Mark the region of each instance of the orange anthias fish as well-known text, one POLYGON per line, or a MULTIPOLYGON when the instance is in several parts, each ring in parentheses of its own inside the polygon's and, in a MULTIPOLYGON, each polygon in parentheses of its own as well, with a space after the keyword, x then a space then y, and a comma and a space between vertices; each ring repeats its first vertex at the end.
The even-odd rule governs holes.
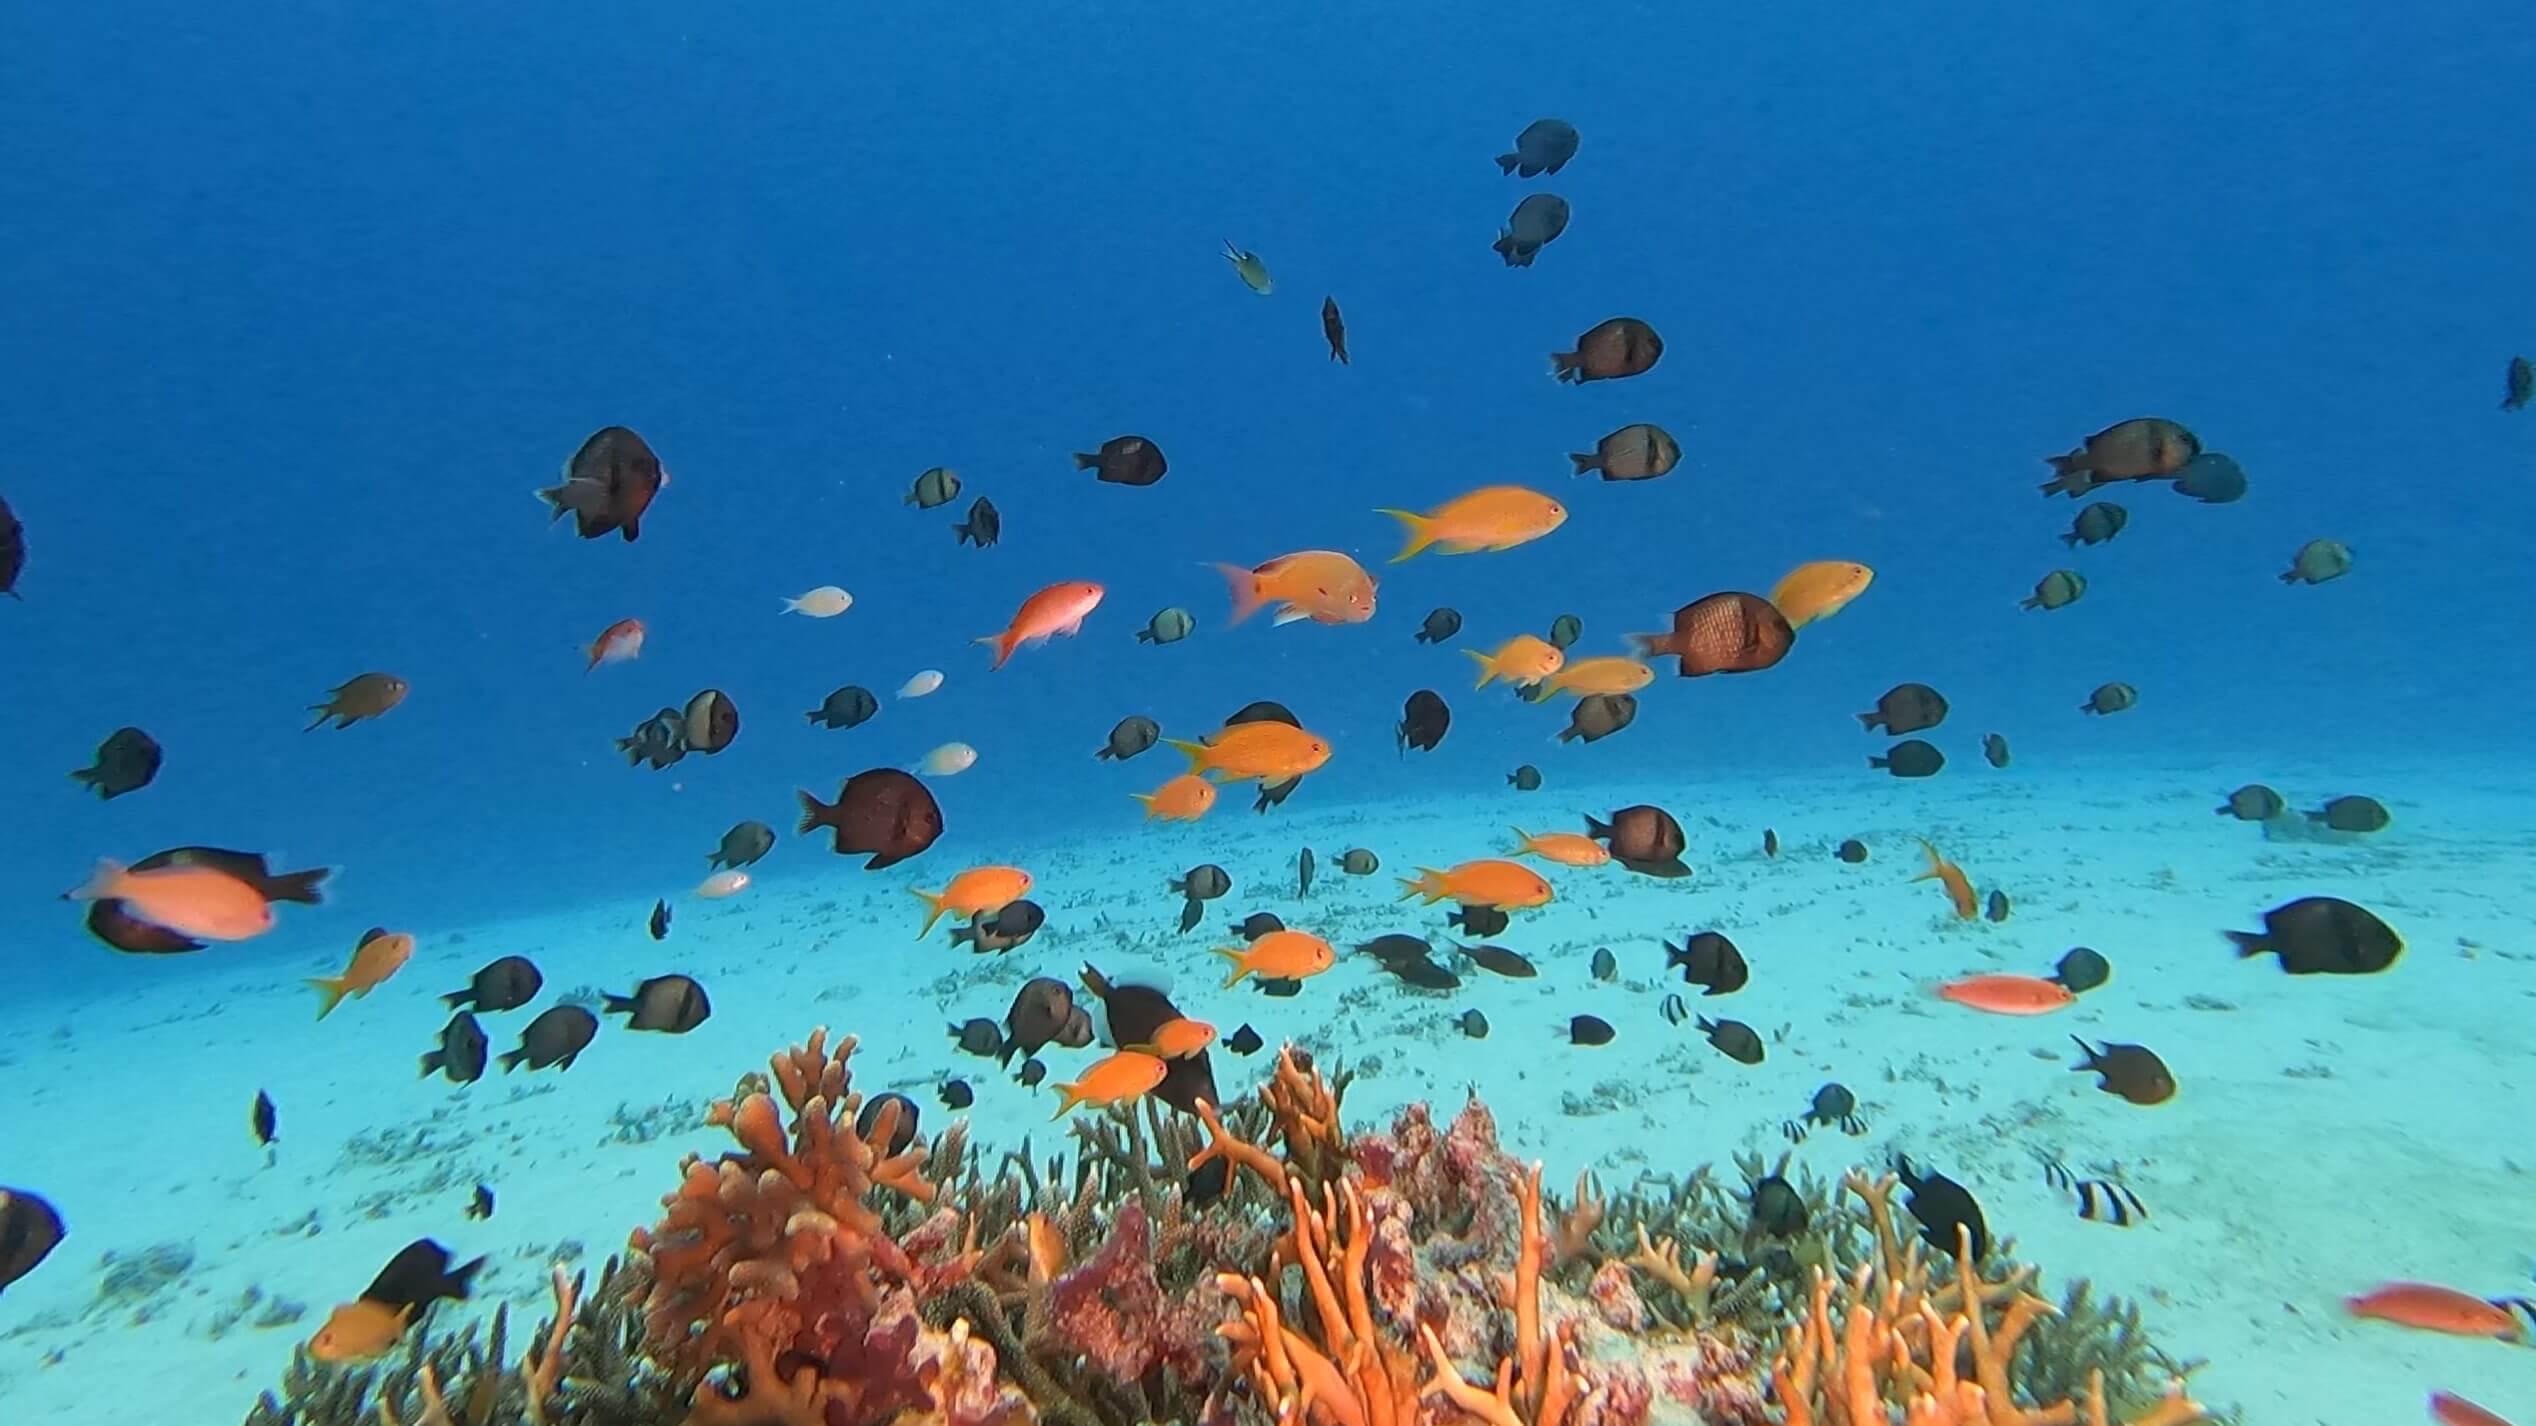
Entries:
POLYGON ((1029 893, 1034 878, 1022 869, 1006 866, 987 866, 969 869, 955 875, 940 894, 913 887, 910 892, 928 905, 929 911, 917 939, 925 938, 945 913, 960 913, 972 921, 997 911, 1029 893))
POLYGON ((1053 1118, 1061 1118, 1079 1104, 1105 1105, 1136 1100, 1160 1084, 1168 1068, 1164 1060, 1150 1054, 1123 1049, 1091 1065, 1076 1082, 1054 1084, 1062 1099, 1053 1118))
POLYGON ((1279 625, 1305 620, 1327 625, 1363 623, 1372 617, 1376 601, 1376 582, 1352 557, 1335 551, 1308 550, 1282 556, 1250 569, 1228 564, 1215 565, 1229 583, 1234 603, 1229 622, 1236 625, 1270 603, 1279 606, 1273 622, 1279 625))
POLYGON ((2516 1342, 2525 1340, 2525 1330, 2516 1315, 2506 1306, 2442 1286, 2412 1282, 2391 1282, 2343 1301, 2351 1316, 2385 1321, 2417 1329, 2470 1337, 2489 1337, 2516 1342))
POLYGON ((1147 820, 1192 821, 1200 819, 1216 804, 1217 790, 1214 783, 1193 773, 1184 773, 1168 780, 1151 793, 1130 794, 1144 806, 1147 820))
POLYGON ((1866 590, 1876 576, 1866 565, 1845 561, 1813 561, 1798 565, 1779 581, 1768 598, 1793 630, 1831 616, 1866 590))
POLYGON ((1512 855, 1537 855, 1552 862, 1575 867, 1593 867, 1607 864, 1612 859, 1609 850, 1601 843, 1580 834, 1558 832, 1529 835, 1520 828, 1510 828, 1520 844, 1512 855))
POLYGON ((632 660, 638 657, 641 652, 647 632, 643 622, 627 617, 608 626, 589 647, 585 673, 603 664, 632 660))
POLYGON ((1317 771, 1327 763, 1332 751, 1328 741, 1285 722, 1263 721, 1231 725, 1213 734, 1204 743, 1170 739, 1164 741, 1190 758, 1190 772, 1208 774, 1220 781, 1268 780, 1279 781, 1317 771))
POLYGON ((274 915, 266 898, 250 883, 210 865, 179 863, 136 871, 111 860, 100 860, 85 884, 64 894, 66 899, 117 902, 126 914, 180 935, 206 941, 241 941, 261 934, 273 927, 274 915))
POLYGON ((1993 1014, 2029 1016, 2051 1013, 2075 1002, 2075 994, 2055 981, 2030 976, 2009 974, 1978 974, 1940 985, 1936 993, 1941 999, 1993 1014))
POLYGON ((1051 585, 1026 598, 1007 627, 1002 633, 978 637, 975 642, 993 647, 996 652, 991 668, 1000 670, 1018 648, 1057 636, 1071 636, 1079 632, 1083 619, 1100 603, 1106 590, 1101 585, 1087 581, 1069 581, 1051 585))
POLYGON ((1166 1021, 1156 1028, 1148 1042, 1123 1048, 1169 1060, 1189 1058, 1203 1050, 1216 1039, 1216 1029, 1212 1024, 1183 1017, 1166 1021))
POLYGON ((1505 550, 1543 537, 1564 523, 1568 512, 1559 501, 1518 485, 1483 486, 1423 514, 1393 507, 1377 510, 1403 523, 1408 541, 1391 562, 1403 562, 1433 545, 1448 555, 1505 550))
POLYGON ((2451 1393, 2440 1391, 2432 1394, 2428 1402, 2428 1410, 2433 1419, 2445 1426, 2512 1426, 2506 1419, 2476 1403, 2451 1393))
POLYGON ((1957 919, 1970 920, 1978 915, 1978 901, 1968 879, 1959 866, 1945 859, 1932 844, 1922 838, 1921 843, 1927 863, 1927 870, 1911 879, 1915 881, 1935 879, 1941 882, 1957 919))
POLYGON ((1328 970, 1335 962, 1335 952, 1326 940, 1308 933, 1291 930, 1278 930, 1265 934, 1245 948, 1218 947, 1214 952, 1231 963, 1232 970, 1223 984, 1227 989, 1253 974, 1268 979, 1303 979, 1328 970))
POLYGON ((1464 653, 1478 663, 1481 672, 1473 688, 1484 688, 1500 677, 1520 686, 1528 687, 1559 672, 1565 665, 1564 651, 1535 635, 1524 634, 1511 638, 1492 653, 1466 649, 1464 653))
POLYGON ((1581 696, 1629 694, 1644 688, 1654 680, 1654 670, 1641 660, 1624 656, 1599 656, 1565 662, 1548 680, 1547 693, 1581 696))
POLYGON ((1552 889, 1546 880, 1521 864, 1501 859, 1481 859, 1463 862, 1448 870, 1420 867, 1417 879, 1403 879, 1403 900, 1422 895, 1427 905, 1449 898, 1461 903, 1505 909, 1542 907, 1553 899, 1552 889))
POLYGON ((362 998, 404 966, 416 947, 411 934, 389 932, 381 928, 373 928, 361 938, 345 971, 340 976, 311 978, 305 982, 321 995, 317 1018, 322 1020, 347 996, 362 998))

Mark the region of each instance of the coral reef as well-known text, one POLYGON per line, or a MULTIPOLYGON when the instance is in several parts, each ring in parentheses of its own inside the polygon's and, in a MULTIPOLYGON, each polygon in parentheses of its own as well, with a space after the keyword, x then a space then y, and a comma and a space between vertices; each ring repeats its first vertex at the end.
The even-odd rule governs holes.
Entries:
POLYGON ((712 1159, 689 1155, 661 1214, 589 1293, 555 1269, 556 1312, 516 1363, 505 1354, 506 1313, 435 1339, 416 1332, 393 1363, 343 1371, 296 1358, 280 1396, 265 1395, 248 1426, 1145 1426, 1669 1426, 2179 1426, 2204 1418, 2128 1307, 2073 1288, 2057 1311, 2031 1291, 2031 1266, 1985 1278, 1968 1253, 1931 1259, 1895 1226, 1891 1178, 1790 1179, 1787 1160, 1739 1159, 1740 1189, 1702 1170, 1609 1193, 1583 1175, 1564 1204, 1500 1144, 1493 1115, 1475 1095, 1445 1125, 1418 1103, 1381 1128, 1350 1130, 1340 1115, 1346 1084, 1288 1045, 1257 1095, 1183 1116, 1149 1100, 1080 1117, 1071 1153, 1039 1158, 1028 1141, 988 1161, 957 1125, 927 1143, 884 1101, 863 1124, 847 1037, 831 1048, 822 1029, 704 1112, 734 1143, 712 1159))

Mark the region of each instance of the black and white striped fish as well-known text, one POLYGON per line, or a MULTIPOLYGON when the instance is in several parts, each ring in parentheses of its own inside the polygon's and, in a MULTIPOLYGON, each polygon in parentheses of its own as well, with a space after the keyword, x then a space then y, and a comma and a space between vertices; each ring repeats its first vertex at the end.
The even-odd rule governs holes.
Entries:
POLYGON ((2081 1178, 2056 1158, 2044 1157, 2042 1161, 2047 1185, 2073 1195, 2078 1217, 2085 1221, 2110 1223, 2114 1226, 2127 1228, 2148 1219, 2149 1211, 2137 1195, 2126 1186, 2113 1180, 2081 1178))

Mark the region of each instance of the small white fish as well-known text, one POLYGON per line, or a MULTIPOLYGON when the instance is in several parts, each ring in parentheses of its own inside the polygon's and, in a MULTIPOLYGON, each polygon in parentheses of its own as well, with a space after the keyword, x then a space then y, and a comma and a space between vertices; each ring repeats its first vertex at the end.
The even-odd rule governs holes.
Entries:
POLYGON ((718 872, 704 879, 697 887, 694 894, 703 899, 718 900, 735 896, 749 888, 753 880, 746 872, 734 869, 718 872))
POLYGON ((950 742, 933 749, 919 762, 917 770, 931 775, 944 777, 956 775, 974 766, 978 755, 974 748, 962 742, 950 742))
POLYGON ((846 612, 853 604, 853 597, 840 587, 831 585, 815 588, 796 598, 786 598, 784 612, 801 614, 814 618, 831 618, 846 612))
POLYGON ((943 684, 945 676, 941 671, 928 669, 915 674, 897 690, 897 697, 912 699, 926 696, 938 690, 943 684))

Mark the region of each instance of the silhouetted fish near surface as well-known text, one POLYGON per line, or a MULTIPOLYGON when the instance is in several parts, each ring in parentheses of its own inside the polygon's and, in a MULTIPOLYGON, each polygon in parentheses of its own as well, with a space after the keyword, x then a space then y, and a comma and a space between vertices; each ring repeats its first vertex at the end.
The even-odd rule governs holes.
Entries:
POLYGON ((1933 1170, 1923 1173, 1915 1171, 1907 1159, 1896 1156, 1895 1171, 1908 1192, 1904 1208, 1921 1224, 1924 1238, 1934 1249, 1950 1256, 1959 1251, 1959 1229, 1969 1232, 1970 1254, 1976 1262, 1986 1256, 1989 1241, 1985 1218, 1975 1197, 1960 1184, 1933 1170))
POLYGON ((864 869, 881 870, 920 854, 937 841, 945 830, 941 809, 929 790, 914 776, 896 768, 874 768, 845 780, 834 803, 825 803, 806 790, 797 792, 804 811, 798 830, 803 835, 824 827, 832 833, 832 850, 839 855, 870 854, 864 869))
POLYGON ((831 692, 819 708, 809 710, 805 716, 809 722, 832 730, 852 728, 870 720, 880 709, 879 699, 870 690, 858 685, 846 685, 831 692))
POLYGON ((571 513, 580 539, 591 540, 618 532, 627 543, 639 540, 642 518, 670 477, 644 439, 629 429, 611 425, 592 434, 566 463, 561 484, 535 492, 550 509, 552 521, 571 513))
POLYGON ((1941 771, 1946 763, 1942 752, 1924 740, 1908 739, 1891 746, 1884 755, 1868 757, 1867 764, 1870 768, 1886 770, 1895 778, 1918 778, 1932 776, 1941 771))
POLYGON ((487 1063, 488 1040, 472 1012, 458 1011, 439 1033, 437 1047, 420 1058, 420 1075, 426 1077, 438 1071, 453 1084, 473 1083, 482 1077, 487 1063))
POLYGON ((109 800, 146 787, 156 776, 163 762, 163 748, 144 730, 127 725, 110 735, 98 746, 93 765, 70 772, 70 777, 97 792, 102 800, 109 800))
POLYGON ((1325 298, 1321 311, 1323 329, 1330 353, 1330 359, 1342 365, 1350 364, 1345 327, 1339 307, 1333 295, 1325 298))
POLYGON ((1576 476, 1599 472, 1605 482, 1638 481, 1662 477, 1676 467, 1682 454, 1678 441, 1662 427, 1649 423, 1635 423, 1615 430, 1601 438, 1593 452, 1572 452, 1570 456, 1576 476))
POLYGON ((464 1007, 484 1012, 506 1011, 525 1005, 538 993, 543 983, 542 975, 528 958, 512 955, 494 960, 477 971, 466 988, 441 996, 445 1004, 453 1009, 464 1007))
POLYGON ((658 941, 665 940, 670 928, 672 917, 671 909, 666 901, 657 899, 648 921, 648 928, 651 939, 658 941))
POLYGON ((1135 435, 1122 435, 1104 442, 1096 453, 1075 453, 1072 460, 1078 470, 1095 470, 1099 481, 1130 486, 1151 486, 1168 472, 1167 462, 1161 450, 1148 439, 1135 435))
POLYGON ((2332 897, 2302 897, 2265 912, 2263 932, 2223 932, 2236 947, 2241 959, 2270 952, 2278 956, 2283 970, 2290 974, 2371 974, 2387 970, 2405 949, 2401 937, 2376 915, 2351 902, 2332 897))
POLYGON ((964 521, 953 526, 956 544, 972 544, 981 549, 991 547, 999 542, 1001 530, 1000 512, 988 498, 980 496, 971 504, 964 521))
POLYGON ((277 1109, 266 1091, 258 1090, 251 1108, 250 1123, 251 1132, 256 1142, 262 1146, 271 1146, 277 1142, 277 1109))
POLYGON ((1565 120, 1544 117, 1529 124, 1516 136, 1513 152, 1498 155, 1496 161, 1502 173, 1528 178, 1558 173, 1576 153, 1580 139, 1574 127, 1565 120))
MULTIPOLYGON (((27 551, 23 525, 4 499, 0 499, 0 594, 23 600, 16 587, 26 565, 27 551)), ((6 1277, 0 1277, 0 1285, 5 1285, 6 1277)))
MULTIPOLYGON (((2505 393, 2499 408, 2506 411, 2523 410, 2536 395, 2536 365, 2524 356, 2514 356, 2508 364, 2505 374, 2505 393)), ((0 507, 0 513, 4 513, 4 507, 0 507)))
POLYGON ((1160 739, 1160 728, 1155 719, 1142 715, 1131 715, 1120 720, 1111 730, 1104 746, 1095 753, 1096 760, 1124 761, 1151 749, 1160 739))
POLYGON ((1439 607, 1429 612, 1414 639, 1415 643, 1442 644, 1452 639, 1462 629, 1462 618, 1458 611, 1448 607, 1439 607))
POLYGON ((1450 726, 1451 712, 1442 697, 1432 690, 1422 689, 1412 694, 1405 702, 1402 717, 1395 729, 1396 742, 1402 754, 1411 748, 1430 752, 1443 740, 1450 726))
POLYGON ((2004 769, 2010 765, 2011 753, 2008 742, 2002 734, 1991 733, 1984 736, 1982 750, 1985 761, 1995 769, 2004 769))
POLYGON ((1627 317, 1608 318, 1579 336, 1574 350, 1551 354, 1557 380, 1573 384, 1640 376, 1660 361, 1664 348, 1662 338, 1643 320, 1627 317))
POLYGON ((1633 694, 1595 694, 1581 698, 1572 711, 1570 725, 1557 736, 1557 742, 1565 743, 1579 739, 1591 744, 1626 728, 1634 721, 1638 705, 1633 694))
POLYGON ((1541 249, 1561 235, 1569 221, 1570 207, 1566 200, 1555 194, 1536 193, 1523 198, 1511 213, 1492 246, 1508 267, 1530 267, 1541 249))
POLYGON ((1880 697, 1874 709, 1856 715, 1864 728, 1871 731, 1880 728, 1892 737, 1936 727, 1943 722, 1949 710, 1948 700, 1934 688, 1921 683, 1903 683, 1893 687, 1880 697))

